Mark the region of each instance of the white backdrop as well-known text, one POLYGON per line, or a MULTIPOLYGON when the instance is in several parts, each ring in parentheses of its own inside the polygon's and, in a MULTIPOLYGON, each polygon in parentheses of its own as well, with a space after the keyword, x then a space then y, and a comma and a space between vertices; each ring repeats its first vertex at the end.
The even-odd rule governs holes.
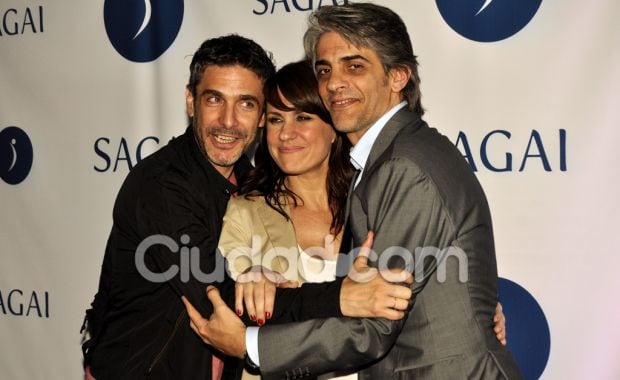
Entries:
MULTIPOLYGON (((140 63, 126 59, 116 50, 106 31, 103 6, 144 5, 144 0, 53 1, 3 0, 0 6, 0 173, 0 303, 0 379, 78 379, 81 375, 80 327, 84 313, 95 294, 115 196, 132 164, 185 130, 184 92, 191 55, 204 39, 234 32, 252 38, 273 53, 278 66, 302 58, 301 40, 308 12, 296 8, 317 8, 320 0, 187 0, 178 35, 158 59, 140 63), (28 158, 27 140, 32 143, 32 168, 20 167, 28 158)), ((447 135, 472 160, 489 199, 493 216, 500 276, 518 284, 533 296, 544 313, 550 334, 550 352, 542 379, 620 379, 620 307, 618 303, 620 255, 616 252, 620 186, 618 179, 620 104, 620 1, 543 0, 532 20, 515 35, 497 42, 478 42, 464 37, 451 28, 438 9, 440 1, 375 0, 397 11, 407 23, 419 60, 427 122, 447 135), (512 170, 492 171, 507 167, 506 154, 511 153, 512 170), (549 160, 546 171, 541 156, 549 160)), ((116 11, 107 26, 113 31, 129 15, 116 11)), ((521 320, 521 315, 508 313, 508 331, 521 320)), ((485 12, 506 3, 516 0, 492 0, 485 12)), ((153 12, 165 1, 151 0, 153 12)), ((471 0, 477 9, 484 0, 471 0)), ((516 5, 534 2, 517 0, 516 5)))

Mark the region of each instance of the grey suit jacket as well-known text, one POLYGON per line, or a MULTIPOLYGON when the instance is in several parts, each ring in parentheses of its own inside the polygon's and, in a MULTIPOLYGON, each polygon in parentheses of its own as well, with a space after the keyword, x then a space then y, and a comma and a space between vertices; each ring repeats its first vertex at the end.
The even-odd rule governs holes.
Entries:
POLYGON ((372 149, 360 182, 349 198, 350 210, 349 220, 355 247, 360 245, 368 230, 375 231, 374 249, 381 261, 388 254, 398 252, 406 259, 408 250, 415 264, 414 296, 406 318, 400 321, 377 319, 332 318, 261 328, 259 334, 259 352, 262 372, 265 379, 288 379, 310 377, 333 370, 360 368, 359 379, 517 379, 521 376, 510 352, 497 341, 492 330, 492 318, 497 300, 497 274, 490 214, 483 190, 460 153, 448 139, 429 127, 417 115, 403 108, 393 116, 378 137, 372 149))

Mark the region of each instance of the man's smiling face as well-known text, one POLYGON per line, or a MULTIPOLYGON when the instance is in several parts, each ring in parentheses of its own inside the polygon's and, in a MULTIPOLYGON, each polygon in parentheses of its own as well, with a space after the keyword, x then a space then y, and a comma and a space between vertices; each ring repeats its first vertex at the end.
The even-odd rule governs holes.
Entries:
POLYGON ((190 90, 186 90, 186 101, 188 116, 192 119, 194 131, 202 150, 208 159, 222 175, 227 176, 231 173, 233 166, 239 159, 254 139, 259 125, 262 121, 264 100, 262 91, 263 83, 259 77, 252 71, 239 65, 223 66, 210 65, 204 70, 201 80, 196 87, 196 93, 192 94, 190 90))
POLYGON ((394 79, 391 74, 386 74, 380 58, 374 50, 366 47, 355 47, 336 32, 329 32, 322 35, 316 47, 316 59, 315 68, 319 84, 319 92, 334 122, 336 129, 347 134, 350 140, 354 143, 383 115, 400 102, 402 98, 400 91, 402 87, 395 86, 394 79))

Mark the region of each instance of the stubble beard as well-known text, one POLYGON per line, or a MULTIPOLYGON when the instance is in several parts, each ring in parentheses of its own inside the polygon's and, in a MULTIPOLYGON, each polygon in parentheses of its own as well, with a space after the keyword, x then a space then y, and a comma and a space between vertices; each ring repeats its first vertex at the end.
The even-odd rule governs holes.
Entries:
POLYGON ((340 132, 345 134, 354 133, 361 131, 365 129, 363 122, 360 117, 360 115, 356 115, 352 117, 342 117, 341 119, 345 121, 340 121, 333 119, 335 129, 340 132))
POLYGON ((247 148, 247 146, 241 149, 231 157, 225 154, 219 155, 215 152, 210 152, 206 147, 206 139, 215 132, 220 131, 226 131, 229 135, 231 134, 245 140, 245 135, 236 130, 231 131, 222 127, 216 126, 209 127, 205 130, 200 129, 197 125, 197 121, 195 117, 192 119, 194 135, 195 140, 203 156, 212 164, 221 167, 231 167, 235 165, 247 148))

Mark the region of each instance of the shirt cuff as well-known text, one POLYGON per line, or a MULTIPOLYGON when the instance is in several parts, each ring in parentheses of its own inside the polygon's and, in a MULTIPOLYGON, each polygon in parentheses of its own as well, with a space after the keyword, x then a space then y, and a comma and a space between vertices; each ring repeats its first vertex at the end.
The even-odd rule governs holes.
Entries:
POLYGON ((247 327, 245 336, 246 348, 248 355, 252 362, 258 366, 260 366, 259 358, 258 341, 258 335, 259 327, 251 326, 252 327, 247 327))

